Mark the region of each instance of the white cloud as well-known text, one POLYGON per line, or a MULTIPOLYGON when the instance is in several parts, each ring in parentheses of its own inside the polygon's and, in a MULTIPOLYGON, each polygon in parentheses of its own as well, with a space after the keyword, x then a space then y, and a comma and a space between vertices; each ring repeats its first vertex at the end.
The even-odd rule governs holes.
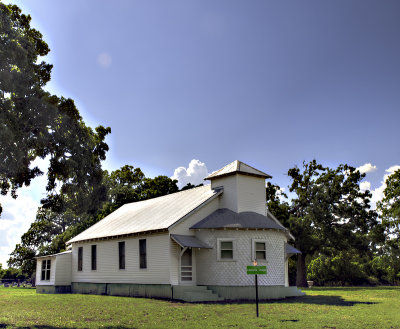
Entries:
POLYGON ((7 260, 9 259, 9 255, 14 249, 16 244, 20 242, 21 236, 29 229, 30 225, 35 219, 37 210, 40 205, 40 203, 33 198, 25 195, 20 195, 17 199, 13 199, 10 195, 0 197, 0 202, 3 208, 3 212, 0 218, 0 264, 2 264, 3 268, 7 267, 7 260))
POLYGON ((377 168, 378 167, 374 166, 370 163, 367 163, 355 169, 358 170, 361 174, 366 173, 367 173, 375 171, 377 168))
POLYGON ((183 167, 179 167, 174 170, 174 175, 170 178, 178 180, 178 187, 181 188, 189 183, 196 185, 204 183, 204 179, 208 174, 208 170, 205 164, 198 160, 194 159, 190 161, 188 168, 183 167))
POLYGON ((383 193, 386 187, 386 182, 390 175, 392 175, 395 171, 400 169, 400 165, 394 165, 384 171, 388 173, 384 175, 384 176, 380 186, 372 191, 371 203, 373 208, 375 208, 377 202, 383 199, 384 195, 383 193))
POLYGON ((367 181, 363 181, 365 182, 361 182, 360 185, 360 189, 363 191, 370 190, 371 188, 371 183, 367 181))
POLYGON ((0 204, 2 205, 3 211, 0 217, 0 262, 3 268, 7 267, 7 260, 9 259, 9 255, 14 249, 16 244, 21 242, 20 241, 21 236, 29 229, 31 223, 35 220, 37 210, 40 205, 40 199, 44 198, 47 181, 46 173, 49 162, 49 158, 42 159, 38 158, 30 166, 31 168, 38 166, 44 173, 43 175, 35 178, 28 187, 25 186, 17 190, 18 197, 14 200, 9 194, 5 196, 0 196, 0 204))
POLYGON ((98 63, 100 67, 104 68, 108 68, 112 63, 112 59, 111 55, 105 52, 101 53, 100 53, 97 58, 97 63, 98 63))
MULTIPOLYGON (((392 175, 395 171, 400 170, 400 166, 399 165, 395 165, 391 167, 387 169, 386 168, 386 173, 387 171, 389 175, 387 175, 388 176, 392 175)), ((386 174, 385 176, 386 178, 386 174)))

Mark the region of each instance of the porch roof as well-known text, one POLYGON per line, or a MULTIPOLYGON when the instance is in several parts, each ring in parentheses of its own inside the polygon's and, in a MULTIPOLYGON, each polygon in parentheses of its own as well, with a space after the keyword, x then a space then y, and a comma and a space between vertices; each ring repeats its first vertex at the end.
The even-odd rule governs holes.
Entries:
POLYGON ((300 251, 294 247, 289 244, 285 243, 285 250, 286 254, 292 255, 295 254, 301 254, 301 251, 300 251))
POLYGON ((197 237, 193 236, 183 235, 171 234, 171 238, 182 247, 201 248, 207 249, 211 249, 212 247, 198 239, 197 237))

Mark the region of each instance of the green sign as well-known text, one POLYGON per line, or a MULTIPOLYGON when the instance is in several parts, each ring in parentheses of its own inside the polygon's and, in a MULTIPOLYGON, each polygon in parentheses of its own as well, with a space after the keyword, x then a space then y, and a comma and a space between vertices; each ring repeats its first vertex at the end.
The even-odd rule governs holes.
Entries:
POLYGON ((267 270, 266 266, 247 266, 247 274, 263 274, 267 274, 267 270))

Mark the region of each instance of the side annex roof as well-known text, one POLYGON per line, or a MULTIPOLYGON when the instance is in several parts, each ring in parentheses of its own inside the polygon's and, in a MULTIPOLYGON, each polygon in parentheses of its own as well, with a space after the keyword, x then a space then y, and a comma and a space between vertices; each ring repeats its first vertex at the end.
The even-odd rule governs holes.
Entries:
POLYGON ((165 230, 195 210, 222 193, 224 189, 211 189, 210 185, 203 186, 155 198, 143 201, 135 202, 124 205, 66 243, 69 244, 80 241, 132 234, 146 232, 165 230))

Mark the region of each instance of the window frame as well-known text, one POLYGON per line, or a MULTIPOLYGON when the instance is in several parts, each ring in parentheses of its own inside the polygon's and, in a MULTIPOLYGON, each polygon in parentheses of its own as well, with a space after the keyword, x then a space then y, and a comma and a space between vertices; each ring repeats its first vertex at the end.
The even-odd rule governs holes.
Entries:
POLYGON ((51 259, 44 259, 43 261, 42 259, 41 274, 41 281, 50 281, 51 277, 51 259))
POLYGON ((267 242, 267 240, 263 239, 252 239, 252 257, 251 261, 253 261, 256 259, 258 263, 268 263, 267 242), (263 251, 265 255, 265 257, 264 259, 260 259, 256 258, 257 252, 258 251, 263 251), (264 243, 265 250, 256 250, 256 244, 259 243, 264 243))
POLYGON ((97 269, 97 245, 91 245, 91 269, 92 271, 96 271, 97 269))
POLYGON ((237 260, 236 249, 236 238, 217 238, 217 261, 230 262, 238 261, 237 260), (221 246, 222 242, 232 242, 232 258, 225 258, 221 257, 221 251, 225 250, 229 250, 227 249, 222 249, 221 246))
POLYGON ((78 247, 78 254, 77 271, 81 272, 82 270, 83 272, 83 246, 79 246, 81 247, 78 247))
POLYGON ((118 254, 119 266, 119 270, 124 270, 126 269, 125 254, 125 249, 126 251, 125 245, 126 247, 125 241, 119 241, 118 244, 118 254))
POLYGON ((146 239, 139 239, 139 268, 142 269, 147 269, 147 244, 146 239))

